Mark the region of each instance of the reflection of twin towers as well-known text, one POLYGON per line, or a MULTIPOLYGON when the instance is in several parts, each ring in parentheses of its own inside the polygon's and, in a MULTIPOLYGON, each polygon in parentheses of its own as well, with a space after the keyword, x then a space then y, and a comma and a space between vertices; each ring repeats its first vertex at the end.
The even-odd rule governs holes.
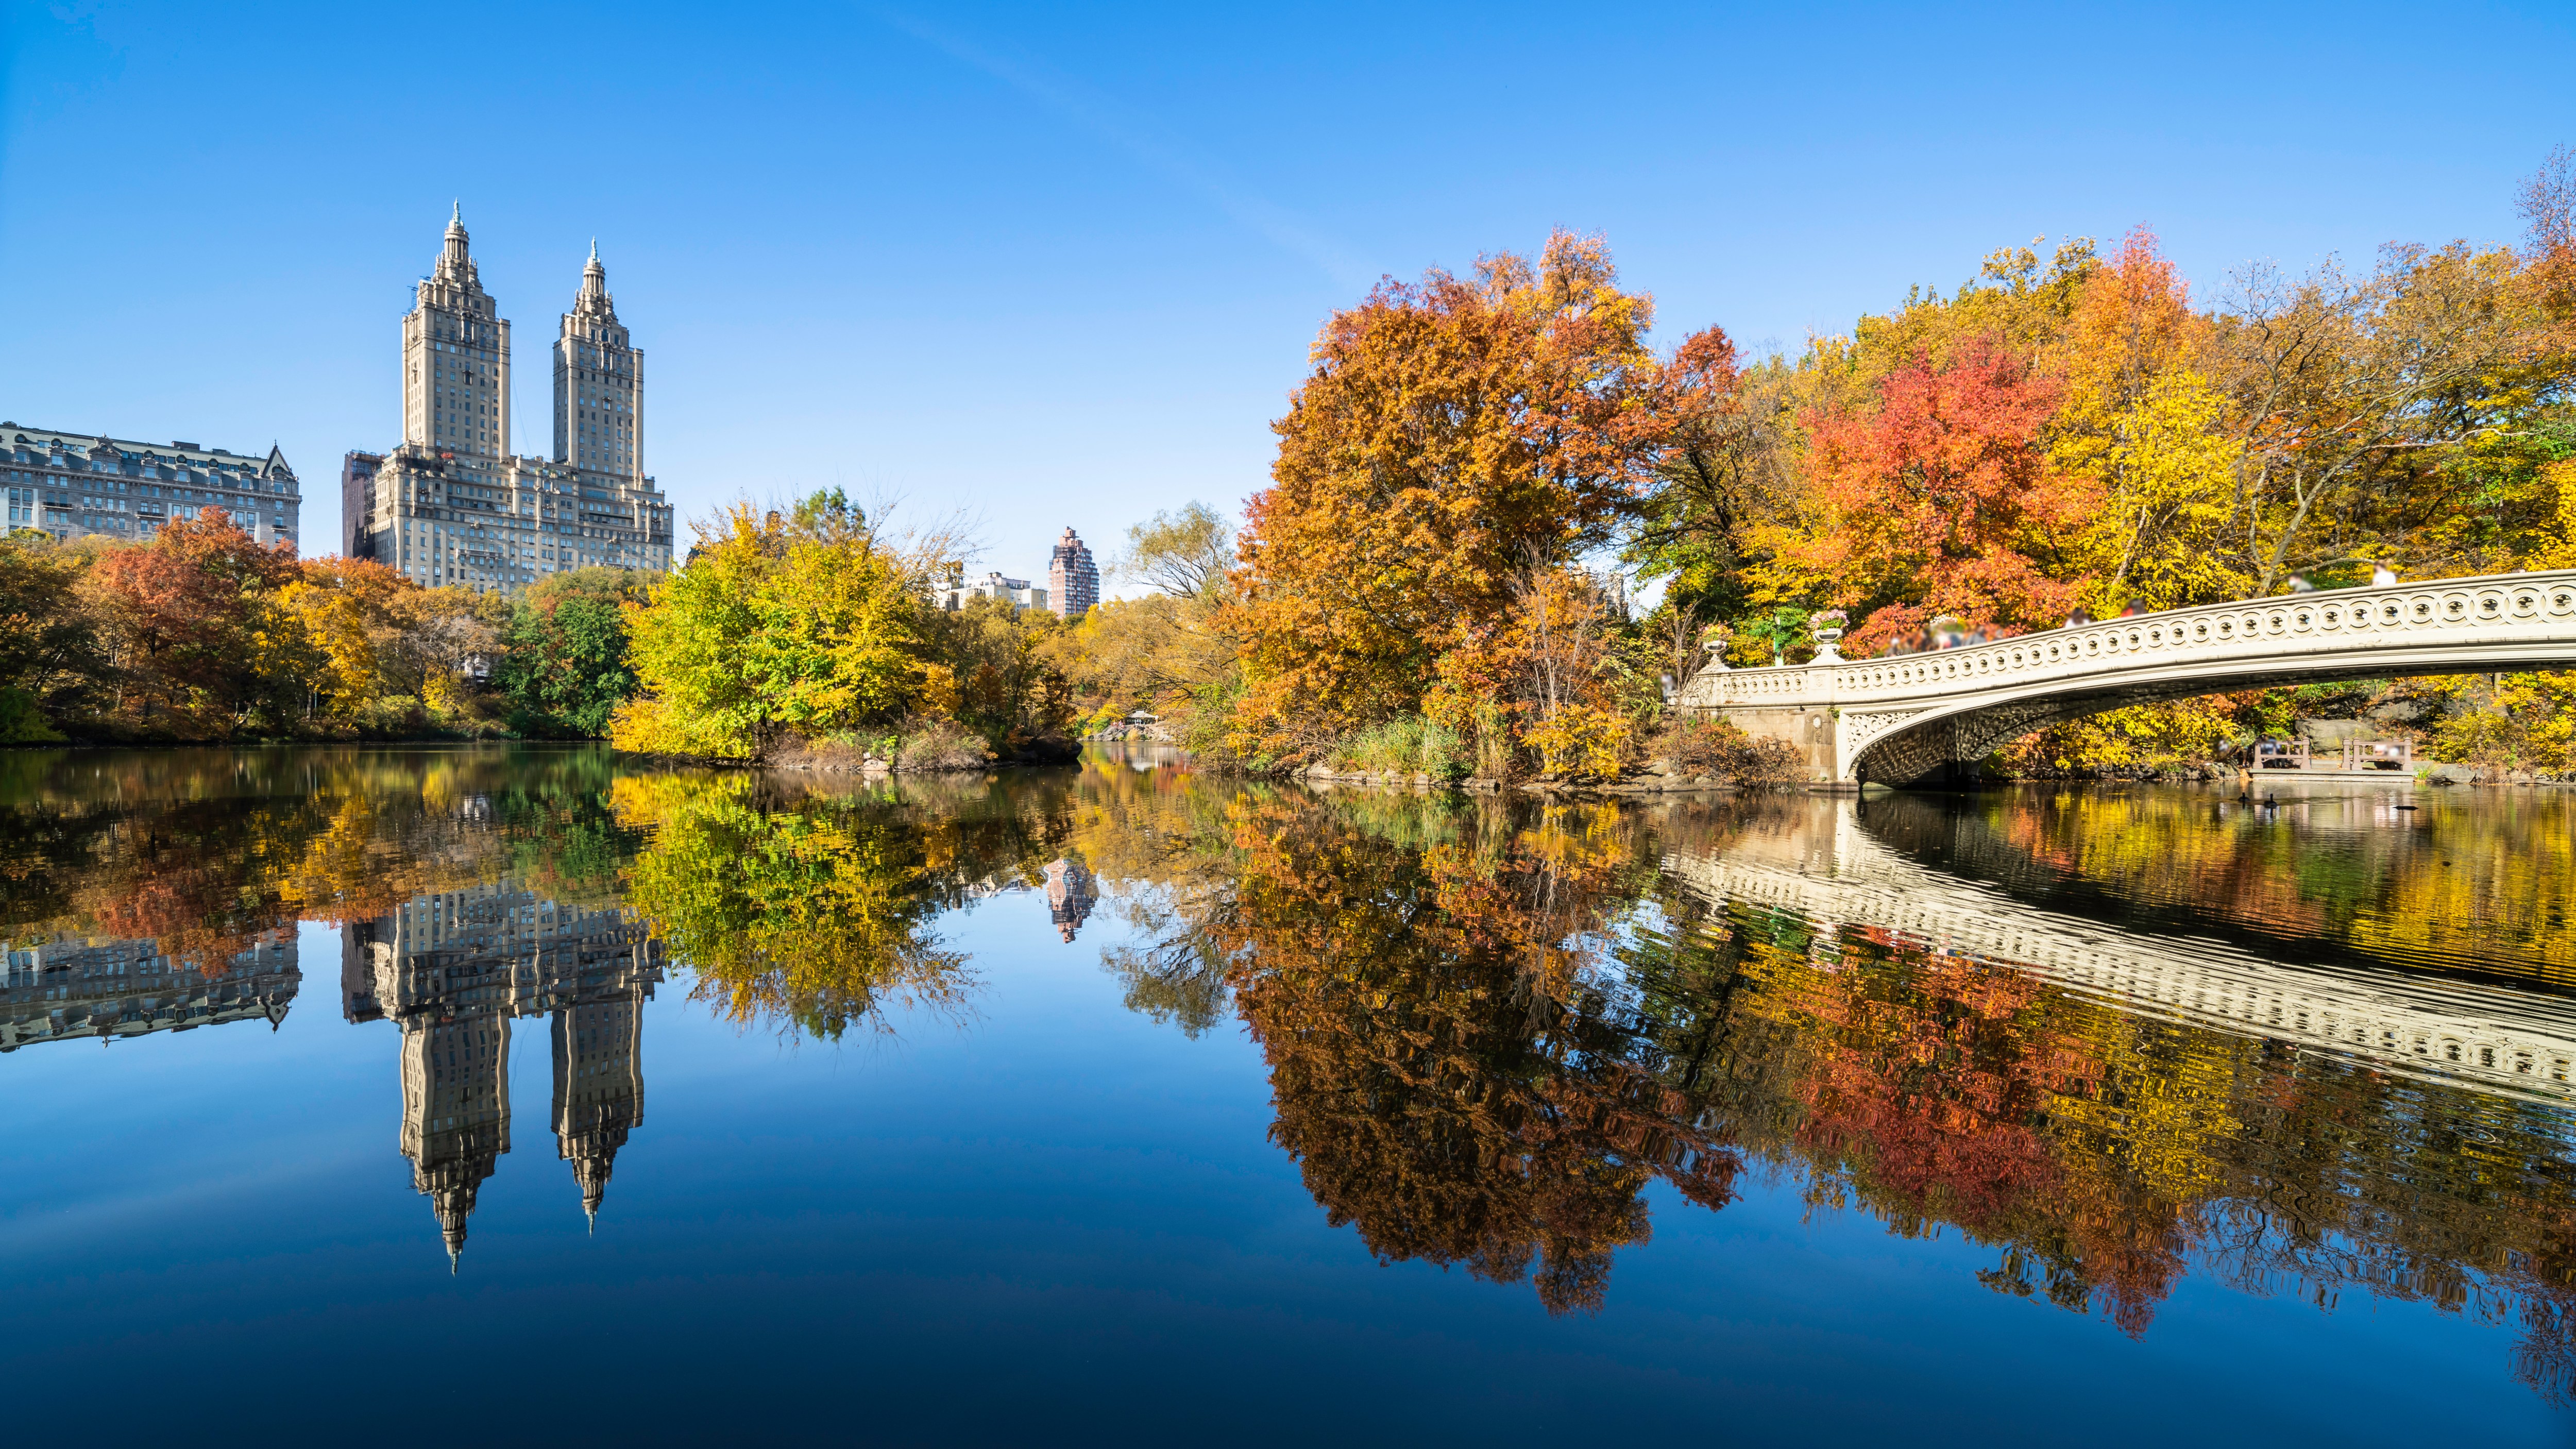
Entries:
POLYGON ((403 1153, 413 1161, 415 1189, 430 1197, 452 1262, 461 1249, 477 1191, 510 1148, 509 1036, 513 1018, 551 1012, 553 1120, 560 1158, 571 1163, 586 1214, 594 1220, 618 1149, 642 1119, 641 1010, 661 976, 659 945, 622 912, 565 906, 509 886, 481 886, 412 900, 387 917, 353 924, 343 932, 343 1011, 353 1023, 391 1018, 402 1030, 403 1153))

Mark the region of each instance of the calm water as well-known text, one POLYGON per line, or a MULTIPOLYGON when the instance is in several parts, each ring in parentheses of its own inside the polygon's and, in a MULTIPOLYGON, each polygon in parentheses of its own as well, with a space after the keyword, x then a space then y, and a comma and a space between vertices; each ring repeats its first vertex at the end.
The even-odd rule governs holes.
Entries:
POLYGON ((2564 1442, 2576 1372, 2576 806, 2562 793, 2084 791, 1574 807, 1250 786, 1139 758, 1052 772, 881 785, 630 769, 588 750, 0 754, 0 897, 12 937, 0 1055, 0 1310, 15 1442, 717 1442, 1507 1442, 1659 1431, 1836 1442, 2564 1442))

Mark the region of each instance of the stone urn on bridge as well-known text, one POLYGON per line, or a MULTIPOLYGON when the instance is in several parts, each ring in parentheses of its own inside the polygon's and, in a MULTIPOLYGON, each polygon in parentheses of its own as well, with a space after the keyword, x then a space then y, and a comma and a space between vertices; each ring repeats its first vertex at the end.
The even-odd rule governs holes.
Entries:
POLYGON ((1838 663, 1844 661, 1838 650, 1838 641, 1843 637, 1848 620, 1847 612, 1839 609, 1830 609, 1812 613, 1807 620, 1810 634, 1816 644, 1812 664, 1838 663))

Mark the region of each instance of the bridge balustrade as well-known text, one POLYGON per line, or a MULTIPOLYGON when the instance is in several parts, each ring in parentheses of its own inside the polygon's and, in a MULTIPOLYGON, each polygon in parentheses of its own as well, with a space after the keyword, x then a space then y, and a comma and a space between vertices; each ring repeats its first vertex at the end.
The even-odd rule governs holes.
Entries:
POLYGON ((1944 764, 1977 760, 2006 740, 2064 718, 2163 699, 2312 680, 2576 667, 2576 569, 2360 588, 2187 608, 2053 630, 1924 654, 1847 661, 1831 654, 1809 663, 1734 670, 1717 663, 1694 674, 1678 696, 1682 708, 1728 715, 1757 737, 1779 738, 1805 749, 1817 783, 1909 783, 1944 764))

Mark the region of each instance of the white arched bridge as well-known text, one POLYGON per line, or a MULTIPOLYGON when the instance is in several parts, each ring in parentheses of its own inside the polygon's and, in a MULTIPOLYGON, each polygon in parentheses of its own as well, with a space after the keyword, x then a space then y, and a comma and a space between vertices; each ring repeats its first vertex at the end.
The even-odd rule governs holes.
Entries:
POLYGON ((1807 664, 1738 670, 1712 663, 1689 679, 1677 701, 1685 710, 1726 715, 1755 737, 1786 740, 1804 753, 1815 784, 1907 784, 1980 760, 2004 743, 2045 725, 2114 708, 2224 691, 2337 680, 2576 668, 2576 569, 2365 587, 2168 611, 2052 630, 1967 647, 1865 660, 1824 657, 1807 664))

